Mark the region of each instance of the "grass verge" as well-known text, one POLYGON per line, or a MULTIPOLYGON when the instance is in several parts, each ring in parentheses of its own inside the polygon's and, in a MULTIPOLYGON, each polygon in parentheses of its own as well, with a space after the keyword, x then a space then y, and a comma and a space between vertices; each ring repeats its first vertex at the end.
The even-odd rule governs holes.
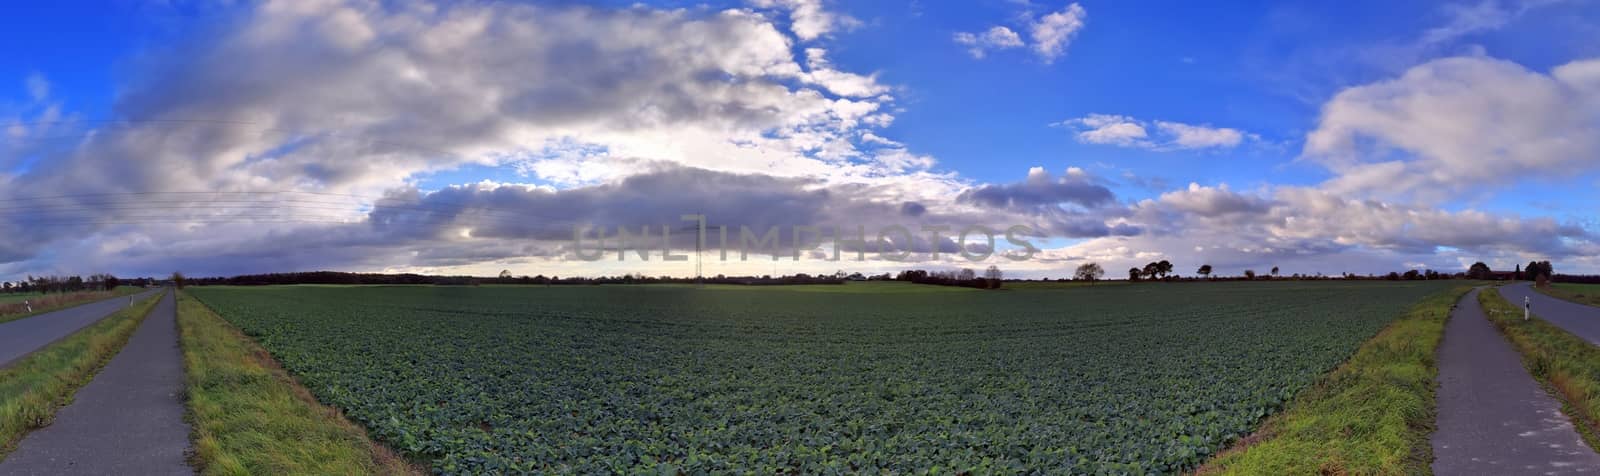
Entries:
POLYGON ((420 470, 385 447, 373 442, 361 427, 346 420, 338 410, 319 403, 263 349, 200 302, 181 292, 178 303, 179 334, 187 372, 187 399, 196 467, 206 475, 293 474, 422 474, 420 470))
POLYGON ((29 306, 24 304, 21 299, 0 303, 0 323, 12 321, 58 310, 94 301, 116 297, 132 295, 148 289, 128 286, 122 286, 109 291, 93 291, 31 296, 27 299, 31 304, 32 312, 28 311, 29 306))
POLYGON ((73 394, 90 380, 125 344, 159 299, 158 295, 118 311, 102 320, 0 369, 0 459, 11 452, 27 432, 50 424, 57 409, 71 402, 73 394))
POLYGON ((1436 365, 1436 350, 1451 308, 1472 286, 1459 286, 1425 298, 1359 348, 1349 360, 1297 395, 1286 411, 1268 418, 1257 433, 1241 440, 1199 469, 1196 474, 1343 474, 1402 475, 1429 474, 1432 457, 1429 438, 1434 426, 1436 365))
POLYGON ((1600 284, 1552 283, 1549 287, 1543 288, 1533 285, 1534 289, 1552 297, 1591 306, 1600 306, 1600 284))
POLYGON ((1563 410, 1591 448, 1599 448, 1600 420, 1596 420, 1600 413, 1600 349, 1581 338, 1533 315, 1534 319, 1523 321, 1523 308, 1507 301, 1492 288, 1480 293, 1478 299, 1488 317, 1521 355, 1525 366, 1536 380, 1563 401, 1563 410))

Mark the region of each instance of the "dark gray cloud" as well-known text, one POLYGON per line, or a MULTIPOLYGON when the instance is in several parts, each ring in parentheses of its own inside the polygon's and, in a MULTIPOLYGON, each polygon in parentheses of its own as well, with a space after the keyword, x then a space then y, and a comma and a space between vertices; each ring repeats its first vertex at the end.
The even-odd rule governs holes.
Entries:
POLYGON ((1187 189, 1163 193, 1159 199, 1162 205, 1179 212, 1207 217, 1218 217, 1237 214, 1256 215, 1269 211, 1274 204, 1271 200, 1248 194, 1236 193, 1228 189, 1226 185, 1218 187, 1203 187, 1192 182, 1187 189))
POLYGON ((901 208, 902 215, 910 217, 917 217, 923 215, 927 210, 925 206, 916 202, 905 202, 901 208))
MULTIPOLYGON (((974 210, 954 205, 932 209, 919 203, 884 201, 885 189, 857 184, 829 185, 819 180, 732 173, 657 163, 652 170, 611 183, 560 190, 535 187, 488 184, 457 186, 429 193, 412 189, 394 192, 371 212, 368 221, 376 232, 413 240, 453 239, 465 234, 477 239, 572 240, 575 228, 588 239, 616 235, 618 227, 636 236, 647 231, 659 240, 664 225, 673 231, 672 249, 692 249, 697 245, 690 230, 695 223, 681 220, 683 215, 705 215, 710 234, 719 234, 718 227, 727 225, 730 242, 737 241, 746 227, 758 238, 776 227, 781 247, 793 246, 797 226, 816 228, 799 232, 802 241, 819 234, 853 242, 845 250, 907 250, 924 253, 935 249, 928 226, 945 228, 936 248, 945 253, 960 251, 952 238, 970 225, 992 229, 1000 243, 1009 227, 1023 225, 1035 230, 1033 236, 1091 237, 1138 234, 1138 228, 1124 224, 1108 225, 1091 215, 1060 210, 1045 215, 1018 213, 1011 210, 974 210), (865 233, 865 243, 856 242, 857 233, 865 233), (912 239, 906 240, 900 230, 909 231, 912 239)), ((973 234, 967 244, 985 241, 979 234, 973 234)))
POLYGON ((370 213, 370 222, 377 229, 403 235, 451 233, 462 227, 471 227, 473 236, 491 238, 571 239, 573 227, 631 228, 669 224, 675 227, 689 223, 680 221, 681 215, 703 215, 715 223, 764 229, 773 226, 810 225, 827 221, 824 214, 858 211, 878 215, 891 214, 892 206, 869 204, 841 192, 820 187, 816 180, 730 173, 662 164, 653 171, 631 176, 614 183, 560 190, 522 186, 472 185, 452 187, 425 194, 413 189, 393 194, 370 213))
POLYGON ((1019 183, 982 185, 965 191, 958 197, 958 201, 994 208, 1005 208, 1021 210, 1034 210, 1059 207, 1065 205, 1075 205, 1088 208, 1103 206, 1112 203, 1115 197, 1109 189, 1097 183, 1084 173, 1075 170, 1057 179, 1041 169, 1036 169, 1030 172, 1027 179, 1019 183))

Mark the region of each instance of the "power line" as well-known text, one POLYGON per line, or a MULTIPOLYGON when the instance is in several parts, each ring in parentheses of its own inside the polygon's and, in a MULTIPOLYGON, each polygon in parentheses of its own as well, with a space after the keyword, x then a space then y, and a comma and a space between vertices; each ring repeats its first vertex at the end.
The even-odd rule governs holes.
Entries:
POLYGON ((385 204, 348 203, 308 200, 289 199, 265 200, 227 200, 188 201, 184 200, 155 200, 61 203, 21 206, 0 207, 0 216, 5 212, 58 210, 67 211, 152 209, 198 209, 213 208, 218 209, 260 207, 323 209, 369 213, 381 210, 463 215, 480 214, 496 214, 498 218, 515 219, 539 217, 522 213, 479 207, 466 207, 457 209, 441 208, 426 208, 422 206, 401 206, 385 204))
MULTIPOLYGON (((148 124, 197 125, 221 125, 257 127, 251 131, 264 137, 270 133, 275 133, 288 137, 296 136, 315 137, 336 137, 343 134, 336 130, 317 132, 295 131, 273 127, 265 127, 258 122, 235 120, 200 119, 180 119, 74 119, 43 121, 16 121, 8 123, 0 123, 0 127, 75 124, 81 123, 90 124, 143 125, 148 124)), ((458 154, 425 146, 350 136, 353 140, 376 145, 389 146, 398 149, 412 149, 440 156, 460 158, 458 154)), ((77 134, 52 136, 31 136, 11 137, 11 141, 31 141, 76 138, 89 133, 102 132, 99 130, 89 130, 77 134)))
POLYGON ((22 126, 85 123, 126 123, 130 124, 151 123, 174 123, 248 125, 252 126, 259 125, 259 123, 248 121, 213 119, 186 119, 182 118, 170 119, 93 119, 75 118, 73 119, 65 119, 41 121, 15 121, 7 123, 0 123, 0 126, 22 126))
POLYGON ((266 206, 284 203, 303 204, 310 208, 317 206, 346 207, 351 211, 373 212, 381 210, 390 211, 395 210, 422 213, 452 214, 457 216, 490 215, 505 219, 547 219, 527 212, 502 209, 490 204, 444 201, 429 203, 421 201, 409 201, 396 197, 376 197, 326 192, 267 191, 263 192, 135 192, 80 194, 0 199, 0 203, 9 203, 13 205, 0 207, 0 212, 22 210, 26 211, 52 209, 94 209, 98 207, 122 208, 142 207, 146 204, 198 206, 202 204, 234 204, 253 206, 266 206), (190 197, 206 195, 238 195, 251 196, 273 194, 302 194, 335 197, 348 197, 372 200, 371 203, 358 202, 354 203, 286 198, 241 199, 237 197, 206 197, 181 200, 162 199, 152 200, 103 200, 118 197, 137 197, 171 195, 190 197), (35 202, 48 200, 69 201, 74 203, 55 203, 32 205, 16 205, 21 202, 35 202), (87 201, 73 199, 102 199, 87 201), (449 208, 453 205, 461 208, 449 208))

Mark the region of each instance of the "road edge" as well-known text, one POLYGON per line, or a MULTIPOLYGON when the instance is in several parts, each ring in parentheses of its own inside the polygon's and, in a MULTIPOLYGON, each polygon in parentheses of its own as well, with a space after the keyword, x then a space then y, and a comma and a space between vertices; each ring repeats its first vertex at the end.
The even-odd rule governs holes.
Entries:
POLYGON ((405 459, 400 453, 371 438, 365 428, 349 420, 339 409, 323 404, 260 345, 194 296, 178 291, 178 339, 186 370, 185 419, 191 426, 190 442, 194 450, 190 463, 200 474, 301 473, 376 474, 427 474, 426 467, 405 459), (237 432, 242 424, 252 429, 270 425, 249 426, 261 419, 272 419, 275 427, 293 426, 299 433, 287 435, 252 432, 260 438, 244 444, 230 444, 229 432, 237 432), (246 404, 278 405, 271 414, 240 408, 246 404), (295 425, 285 425, 285 419, 298 419, 295 425), (238 405, 224 408, 224 402, 238 405))
POLYGON ((1297 394, 1283 411, 1266 418, 1255 432, 1233 443, 1190 474, 1198 475, 1319 473, 1324 474, 1431 474, 1432 449, 1430 438, 1435 421, 1437 364, 1436 353, 1452 310, 1460 299, 1479 283, 1456 285, 1420 299, 1362 345, 1345 361, 1297 394), (1380 461, 1353 461, 1339 451, 1358 438, 1351 438, 1352 427, 1358 424, 1381 425, 1378 418, 1342 419, 1340 414, 1384 415, 1385 430, 1398 425, 1405 452, 1380 461), (1360 398, 1380 389, 1396 393, 1385 398, 1360 398), (1396 397, 1406 397, 1416 408, 1396 407, 1396 397))
POLYGON ((108 300, 136 295, 141 292, 151 290, 147 288, 138 288, 130 286, 120 286, 109 291, 102 291, 111 295, 103 297, 89 296, 84 299, 76 299, 50 306, 41 306, 32 312, 8 315, 0 315, 0 323, 12 322, 83 305, 91 304, 108 300))
MULTIPOLYGON (((124 308, 22 357, 0 369, 0 376, 32 372, 49 372, 43 383, 23 389, 11 397, 0 393, 0 404, 15 398, 17 413, 0 413, 0 460, 4 460, 28 434, 51 423, 57 411, 72 403, 75 393, 94 379, 100 372, 124 347, 167 291, 161 291, 130 307, 124 308), (63 361, 52 367, 37 369, 31 366, 50 364, 49 360, 69 351, 81 351, 85 354, 59 356, 63 361), (84 349, 71 349, 81 344, 84 349)), ((1 405, 0 409, 14 408, 9 405, 1 405)))
POLYGON ((1488 318, 1518 353, 1530 375, 1549 393, 1561 402, 1561 410, 1571 422, 1590 449, 1600 452, 1600 349, 1582 338, 1539 317, 1537 313, 1528 313, 1532 318, 1525 322, 1520 317, 1522 309, 1505 299, 1496 288, 1479 293, 1478 300, 1488 318))

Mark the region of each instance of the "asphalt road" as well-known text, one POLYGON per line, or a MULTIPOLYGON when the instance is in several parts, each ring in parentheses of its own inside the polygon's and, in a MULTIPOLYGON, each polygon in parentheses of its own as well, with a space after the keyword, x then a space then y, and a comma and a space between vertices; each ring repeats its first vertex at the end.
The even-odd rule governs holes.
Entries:
POLYGON ((1530 283, 1524 282, 1499 287, 1500 295, 1515 305, 1523 306, 1525 296, 1531 300, 1533 314, 1576 335, 1592 344, 1600 345, 1600 308, 1554 298, 1534 290, 1530 283))
POLYGON ((91 382, 77 392, 72 403, 57 413, 53 424, 28 434, 13 453, 0 462, 0 475, 60 475, 65 474, 146 475, 193 474, 187 463, 189 426, 183 420, 184 368, 178 344, 174 295, 168 292, 160 301, 122 349, 91 382))
MULTIPOLYGON (((5 323, 0 323, 0 368, 104 318, 128 305, 128 297, 124 296, 86 304, 5 323)), ((136 295, 136 300, 148 297, 159 290, 152 290, 136 295)))
POLYGON ((1473 290, 1458 302, 1446 326, 1438 357, 1437 428, 1431 439, 1435 459, 1431 467, 1437 475, 1523 475, 1600 474, 1600 456, 1586 445, 1561 410, 1559 402, 1541 388, 1522 365, 1520 356, 1486 318, 1477 300, 1478 290, 1473 290))

